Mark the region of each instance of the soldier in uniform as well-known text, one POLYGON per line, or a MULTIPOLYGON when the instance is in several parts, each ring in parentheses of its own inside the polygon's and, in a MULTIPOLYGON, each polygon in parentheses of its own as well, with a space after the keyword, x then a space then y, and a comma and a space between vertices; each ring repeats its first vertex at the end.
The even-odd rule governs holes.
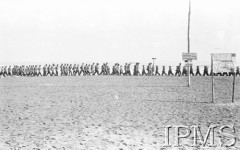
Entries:
POLYGON ((76 76, 76 64, 74 64, 72 68, 73 72, 73 76, 76 76))
POLYGON ((204 66, 204 71, 203 76, 206 76, 204 75, 209 76, 208 69, 208 67, 206 66, 204 66))
POLYGON ((191 67, 190 65, 190 75, 194 76, 193 69, 192 65, 191 67))
POLYGON ((127 68, 128 64, 126 63, 125 62, 124 69, 124 75, 127 75, 127 68))
POLYGON ((55 76, 58 76, 59 72, 58 74, 58 65, 57 63, 54 69, 55 69, 55 76))
POLYGON ((239 68, 237 65, 236 72, 236 76, 238 76, 239 75, 240 77, 240 73, 239 68))
POLYGON ((91 66, 91 75, 94 75, 95 68, 95 64, 94 62, 91 66))
POLYGON ((147 75, 144 64, 142 70, 142 75, 147 75))
POLYGON ((169 65, 168 76, 173 75, 174 75, 172 71, 171 65, 170 67, 169 65))
POLYGON ((178 76, 182 75, 181 74, 181 62, 177 67, 176 65, 176 69, 175 76, 179 75, 178 76))
POLYGON ((11 76, 12 74, 11 70, 11 66, 9 66, 8 69, 8 76, 11 76))
POLYGON ((187 70, 186 66, 183 66, 182 76, 183 74, 183 76, 187 76, 187 70))
POLYGON ((43 76, 46 76, 47 72, 47 66, 46 64, 43 68, 43 76))
POLYGON ((99 68, 99 64, 98 62, 95 66, 94 74, 93 75, 95 75, 95 74, 100 75, 99 68))
POLYGON ((155 75, 159 75, 160 76, 158 65, 156 65, 156 68, 155 75))
POLYGON ((165 75, 167 75, 165 70, 165 66, 163 66, 162 69, 162 76, 165 75))
POLYGON ((39 65, 37 69, 38 71, 37 76, 42 76, 41 69, 41 65, 39 65))
POLYGON ((52 76, 51 73, 51 66, 49 64, 47 67, 47 71, 46 76, 48 76, 48 75, 52 76))
POLYGON ((152 74, 152 65, 151 64, 153 63, 149 63, 147 67, 147 69, 148 73, 147 73, 150 77, 152 74))
POLYGON ((123 69, 121 64, 120 66, 120 75, 124 75, 123 69))
POLYGON ((5 66, 4 69, 4 73, 3 74, 5 78, 8 74, 7 71, 7 66, 5 66))
POLYGON ((199 75, 201 76, 200 70, 198 65, 196 71, 196 76, 199 75))
POLYGON ((130 75, 131 77, 131 72, 130 67, 131 69, 130 64, 131 66, 130 62, 127 66, 127 75, 130 75))

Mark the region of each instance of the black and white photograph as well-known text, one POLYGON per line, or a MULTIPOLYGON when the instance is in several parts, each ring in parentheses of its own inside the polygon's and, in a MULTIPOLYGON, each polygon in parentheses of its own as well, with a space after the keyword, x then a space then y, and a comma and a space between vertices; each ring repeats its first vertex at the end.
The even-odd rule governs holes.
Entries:
POLYGON ((240 0, 93 0, 0 0, 0 150, 240 150, 240 5, 240 0))

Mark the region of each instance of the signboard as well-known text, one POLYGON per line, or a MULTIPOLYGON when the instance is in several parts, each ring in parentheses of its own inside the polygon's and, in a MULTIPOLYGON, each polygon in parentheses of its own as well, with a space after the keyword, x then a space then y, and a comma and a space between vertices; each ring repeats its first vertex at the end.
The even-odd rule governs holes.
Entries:
POLYGON ((236 54, 234 53, 214 53, 216 54, 212 54, 213 71, 215 73, 232 72, 232 70, 234 70, 236 62, 236 54))
POLYGON ((187 62, 186 61, 185 66, 192 66, 194 64, 187 62))
POLYGON ((185 60, 197 60, 197 53, 182 53, 182 59, 185 60))

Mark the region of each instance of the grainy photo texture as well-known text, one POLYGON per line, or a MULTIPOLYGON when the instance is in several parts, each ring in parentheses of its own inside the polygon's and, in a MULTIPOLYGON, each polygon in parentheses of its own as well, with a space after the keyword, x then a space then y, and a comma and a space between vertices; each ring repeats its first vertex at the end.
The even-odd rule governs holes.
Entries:
POLYGON ((118 0, 15 0, 0 0, 0 150, 240 150, 240 144, 240 43, 240 0, 118 0))

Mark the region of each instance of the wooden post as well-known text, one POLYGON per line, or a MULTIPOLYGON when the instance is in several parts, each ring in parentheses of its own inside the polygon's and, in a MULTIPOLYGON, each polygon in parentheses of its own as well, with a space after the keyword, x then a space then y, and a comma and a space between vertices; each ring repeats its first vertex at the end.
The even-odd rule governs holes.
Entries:
MULTIPOLYGON (((189 5, 188 20, 188 31, 187 35, 188 43, 188 53, 190 53, 190 22, 191 8, 191 0, 189 0, 189 5)), ((188 66, 188 87, 190 87, 190 66, 188 66)), ((188 62, 191 60, 187 60, 188 62)))
POLYGON ((233 84, 232 97, 232 103, 234 103, 234 99, 235 85, 235 69, 234 71, 233 80, 233 84))
POLYGON ((213 54, 211 54, 211 71, 212 75, 211 73, 212 79, 212 104, 214 101, 214 84, 213 71, 213 54))

